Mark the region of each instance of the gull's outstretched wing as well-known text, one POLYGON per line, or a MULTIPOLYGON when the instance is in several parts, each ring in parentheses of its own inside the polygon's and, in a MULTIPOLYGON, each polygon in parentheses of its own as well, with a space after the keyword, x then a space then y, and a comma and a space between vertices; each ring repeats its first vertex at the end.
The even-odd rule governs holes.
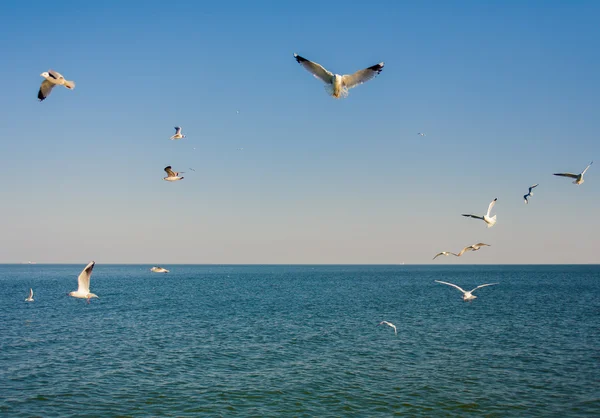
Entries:
POLYGON ((487 213, 487 216, 490 217, 490 215, 491 211, 495 204, 497 200, 497 198, 495 198, 489 205, 487 213))
POLYGON ((442 255, 445 255, 444 252, 441 252, 437 254, 433 257, 432 261, 433 260, 434 260, 438 257, 442 255))
POLYGON ((529 192, 528 194, 524 195, 523 197, 526 204, 528 204, 528 196, 530 196, 529 192))
POLYGON ((302 57, 295 53, 294 52, 294 56, 297 62, 301 65, 314 76, 322 81, 327 84, 332 84, 333 73, 327 70, 319 64, 306 59, 302 57))
POLYGON ((492 283, 490 284, 486 284, 480 285, 470 291, 470 293, 471 293, 480 288, 488 286, 500 284, 498 283, 492 283))
POLYGON ((442 255, 446 256, 449 255, 460 256, 456 254, 451 252, 441 252, 437 254, 433 259, 434 261, 438 256, 442 255))
POLYGON ((454 284, 446 282, 435 280, 435 282, 451 286, 459 290, 463 293, 468 293, 465 290, 458 286, 454 284))
POLYGON ((33 291, 31 287, 30 289, 30 293, 29 298, 33 298, 33 291))
POLYGON ((53 70, 49 70, 48 72, 49 76, 53 78, 58 80, 60 79, 64 79, 64 77, 59 73, 53 70))
POLYGON ((175 135, 180 134, 181 130, 181 127, 174 127, 175 131, 176 129, 175 135))
POLYGON ((559 176, 568 177, 577 179, 578 177, 578 175, 577 174, 567 173, 555 173, 552 175, 559 176))
POLYGON ((585 173, 593 163, 593 160, 583 171, 581 174, 583 176, 585 173))
POLYGON ((383 62, 372 66, 362 70, 360 70, 350 75, 342 75, 342 83, 348 88, 352 88, 358 85, 370 80, 379 74, 382 70, 384 66, 383 62))
POLYGON ((48 80, 44 80, 41 84, 38 94, 38 99, 41 101, 45 100, 50 94, 52 90, 55 85, 49 81, 48 80))
POLYGON ((89 293, 89 289, 90 279, 95 262, 91 261, 82 271, 78 277, 78 292, 83 293, 89 293))
POLYGON ((164 168, 164 171, 167 173, 168 177, 176 177, 176 173, 173 172, 171 166, 168 166, 164 168))
POLYGON ((537 187, 540 184, 535 184, 531 186, 530 186, 528 190, 528 193, 531 194, 533 188, 537 187))
POLYGON ((483 216, 480 216, 472 214, 462 214, 462 216, 469 217, 477 219, 484 219, 483 216))
POLYGON ((456 256, 461 256, 467 251, 473 250, 473 246, 468 246, 464 248, 459 252, 460 253, 456 256))

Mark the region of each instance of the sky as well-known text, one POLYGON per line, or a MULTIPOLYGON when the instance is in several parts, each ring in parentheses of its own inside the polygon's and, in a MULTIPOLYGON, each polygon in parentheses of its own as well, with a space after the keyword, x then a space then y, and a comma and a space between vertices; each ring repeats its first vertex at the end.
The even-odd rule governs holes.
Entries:
POLYGON ((48 2, 8 0, 0 17, 3 92, 0 96, 0 152, 5 170, 0 186, 0 263, 35 261, 39 263, 96 263, 335 264, 427 264, 600 263, 600 156, 598 100, 600 93, 600 3, 596 1, 379 1, 370 5, 336 1, 220 1, 158 1, 48 2), (295 62, 294 52, 319 63, 335 73, 349 73, 385 61, 380 76, 350 91, 349 97, 340 101, 326 95, 322 84, 295 62), (58 86, 44 102, 36 100, 42 72, 53 68, 77 84, 73 92, 58 86), (439 251, 455 251, 479 241, 492 246, 457 258, 431 258, 439 251), (482 221, 461 217, 462 213, 484 214, 495 197, 497 224, 488 230, 482 221), (581 187, 551 174, 566 171, 578 173, 596 158, 581 187), (184 172, 184 180, 173 183, 162 181, 165 165, 184 172), (182 126, 186 139, 169 141, 175 126, 182 126), (539 182, 528 206, 522 199, 529 186, 539 182))

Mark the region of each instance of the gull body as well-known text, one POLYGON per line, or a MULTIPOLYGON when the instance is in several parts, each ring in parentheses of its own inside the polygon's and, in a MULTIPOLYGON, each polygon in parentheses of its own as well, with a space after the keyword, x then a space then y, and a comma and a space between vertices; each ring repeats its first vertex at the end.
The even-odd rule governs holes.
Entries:
POLYGON ((88 303, 91 298, 98 298, 97 295, 90 292, 90 280, 92 272, 95 262, 91 261, 82 271, 78 277, 78 290, 70 292, 68 295, 76 298, 87 299, 88 303))
POLYGON ((187 137, 181 133, 181 127, 174 127, 174 128, 176 131, 174 135, 169 138, 172 140, 176 140, 181 139, 187 137))
POLYGON ((435 255, 433 259, 434 261, 437 257, 442 256, 447 256, 451 255, 458 256, 457 254, 451 252, 445 251, 444 251, 435 255))
POLYGON ((28 302, 32 302, 34 301, 33 296, 33 291, 31 287, 30 290, 29 297, 24 300, 28 302))
POLYGON ((382 70, 384 66, 383 62, 372 66, 349 75, 341 75, 332 73, 319 64, 306 59, 294 53, 295 60, 315 77, 325 83, 325 89, 331 96, 337 99, 347 97, 348 90, 370 80, 379 74, 382 70))
POLYGON ((394 329, 396 336, 397 334, 397 330, 395 325, 387 321, 383 321, 379 323, 378 326, 382 325, 386 325, 394 329))
POLYGON ((583 172, 579 174, 565 173, 554 173, 555 176, 560 176, 565 177, 574 178, 573 184, 579 185, 583 183, 584 181, 583 177, 585 173, 593 163, 593 160, 583 171, 583 172))
POLYGON ((538 185, 539 184, 535 184, 531 186, 530 186, 527 194, 523 196, 525 203, 528 204, 528 198, 532 196, 533 194, 533 188, 537 187, 538 185))
POLYGON ((38 94, 38 99, 41 101, 45 100, 50 94, 55 85, 61 85, 71 90, 75 88, 75 84, 73 81, 65 80, 63 76, 59 73, 50 69, 48 72, 44 72, 40 74, 45 80, 41 84, 38 94))
POLYGON ((446 282, 435 280, 435 282, 451 286, 459 290, 463 293, 463 300, 465 301, 469 301, 473 300, 478 297, 476 296, 475 296, 471 293, 478 289, 484 287, 493 285, 497 285, 499 283, 493 283, 480 285, 473 289, 469 291, 466 291, 460 287, 454 284, 446 282))
POLYGON ((496 215, 492 216, 490 216, 491 211, 495 204, 497 200, 497 198, 495 198, 489 205, 488 209, 487 214, 482 216, 470 214, 462 214, 462 216, 469 217, 482 220, 486 223, 487 227, 488 228, 489 228, 493 227, 496 223, 496 215))
POLYGON ((168 166, 163 169, 167 173, 167 177, 163 178, 166 182, 167 181, 171 182, 181 180, 185 177, 178 175, 181 173, 172 171, 172 166, 168 166))
POLYGON ((486 246, 490 246, 490 245, 483 243, 478 243, 466 247, 461 250, 457 256, 461 256, 467 251, 476 251, 480 249, 481 247, 486 246))
POLYGON ((155 266, 150 269, 151 272, 160 273, 169 273, 169 270, 166 269, 158 266, 155 266))

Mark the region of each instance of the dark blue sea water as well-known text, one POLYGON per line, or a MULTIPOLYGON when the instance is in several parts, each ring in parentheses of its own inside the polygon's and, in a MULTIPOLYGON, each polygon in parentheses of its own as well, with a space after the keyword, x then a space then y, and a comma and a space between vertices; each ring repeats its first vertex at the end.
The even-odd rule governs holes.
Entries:
POLYGON ((600 416, 600 266, 167 266, 171 274, 151 274, 147 265, 95 265, 90 289, 100 296, 89 303, 65 295, 77 287, 76 278, 87 262, 77 265, 0 265, 0 416, 218 416, 293 417, 386 416, 600 416), (477 290, 477 300, 466 304, 457 290, 433 281, 446 280, 469 289, 485 282, 501 283, 477 290), (384 319, 398 325, 397 337, 390 327, 375 326, 384 319), (30 287, 34 289, 35 303, 24 302, 30 287))

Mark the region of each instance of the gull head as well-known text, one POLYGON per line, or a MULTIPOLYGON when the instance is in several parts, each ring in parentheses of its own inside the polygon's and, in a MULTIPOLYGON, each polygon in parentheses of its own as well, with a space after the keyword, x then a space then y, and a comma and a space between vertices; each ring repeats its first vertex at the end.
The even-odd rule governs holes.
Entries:
POLYGON ((49 73, 47 72, 43 72, 39 75, 42 77, 47 78, 45 79, 49 78, 49 73))

